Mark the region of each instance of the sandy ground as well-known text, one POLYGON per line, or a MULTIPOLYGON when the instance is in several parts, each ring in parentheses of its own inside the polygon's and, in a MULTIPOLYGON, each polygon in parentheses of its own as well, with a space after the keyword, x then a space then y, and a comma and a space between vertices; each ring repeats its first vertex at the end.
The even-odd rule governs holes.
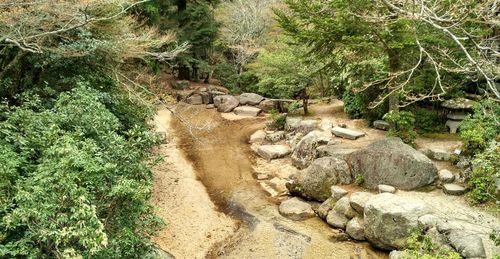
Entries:
POLYGON ((201 106, 179 106, 178 113, 188 125, 177 120, 172 122, 172 126, 178 132, 179 145, 193 164, 198 177, 207 189, 211 198, 220 209, 239 223, 239 229, 210 253, 207 257, 237 258, 386 258, 387 254, 375 250, 366 243, 342 242, 336 242, 333 238, 339 232, 327 226, 324 222, 317 218, 301 222, 292 221, 281 216, 277 209, 277 200, 270 197, 260 186, 254 178, 254 171, 255 159, 247 143, 248 138, 255 130, 264 127, 265 118, 240 118, 230 115, 222 115, 214 110, 208 110, 201 106))
POLYGON ((158 215, 166 221, 167 227, 158 236, 154 238, 154 242, 163 250, 178 258, 205 258, 215 245, 224 240, 235 231, 236 225, 234 221, 224 214, 217 211, 216 207, 210 199, 203 184, 198 180, 191 164, 176 146, 177 140, 170 129, 171 115, 169 111, 161 109, 155 118, 156 130, 167 134, 168 143, 161 146, 157 152, 165 157, 164 161, 154 168, 154 191, 150 202, 156 206, 158 215))

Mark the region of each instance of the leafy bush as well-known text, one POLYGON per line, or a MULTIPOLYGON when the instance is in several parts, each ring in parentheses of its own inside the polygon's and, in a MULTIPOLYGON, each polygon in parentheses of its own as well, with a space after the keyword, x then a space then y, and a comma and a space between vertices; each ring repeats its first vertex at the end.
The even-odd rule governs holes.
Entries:
POLYGON ((356 175, 355 180, 356 185, 361 186, 365 181, 365 179, 363 175, 356 175))
POLYGON ((377 94, 373 89, 367 89, 367 90, 355 93, 349 88, 342 94, 342 99, 344 103, 344 111, 348 114, 350 118, 364 118, 370 121, 374 121, 380 119, 384 115, 387 110, 387 105, 388 104, 384 103, 372 109, 367 106, 376 98, 377 94))
POLYGON ((418 130, 422 132, 442 132, 446 130, 445 122, 442 118, 437 111, 431 110, 424 108, 420 108, 416 107, 412 110, 415 115, 415 124, 418 130))
POLYGON ((153 246, 149 239, 162 225, 161 220, 154 215, 153 209, 147 202, 152 192, 152 174, 146 162, 149 158, 149 150, 158 141, 147 129, 144 122, 126 127, 118 117, 121 112, 113 113, 107 106, 121 110, 113 100, 121 103, 122 98, 115 93, 105 103, 101 97, 105 94, 82 83, 69 92, 61 93, 50 108, 41 107, 42 100, 36 96, 25 98, 20 106, 2 105, 2 117, 0 121, 0 136, 2 140, 0 147, 0 207, 0 258, 56 258, 67 257, 130 258, 145 256, 151 253, 153 246))
POLYGON ((220 63, 216 65, 214 72, 214 76, 219 80, 222 82, 223 86, 227 88, 233 92, 238 88, 238 76, 236 68, 232 65, 228 63, 220 63))
POLYGON ((392 125, 388 132, 388 136, 393 136, 401 138, 404 142, 410 145, 414 146, 415 144, 414 142, 418 134, 414 131, 415 119, 414 115, 410 112, 405 111, 397 112, 391 111, 382 118, 392 125))
POLYGON ((472 162, 473 166, 473 171, 468 183, 471 189, 469 196, 474 203, 481 203, 490 200, 498 200, 496 189, 495 179, 500 179, 500 147, 495 144, 497 143, 491 143, 489 147, 484 152, 477 155, 472 162))
POLYGON ((268 126, 270 129, 279 130, 283 130, 285 126, 287 114, 282 114, 275 110, 272 110, 270 114, 271 121, 268 125, 268 126))
POLYGON ((410 236, 407 241, 408 248, 405 252, 404 258, 413 259, 422 259, 420 258, 429 259, 459 259, 462 257, 456 252, 445 249, 441 249, 437 248, 430 237, 421 233, 419 229, 412 231, 410 236))
POLYGON ((468 116, 463 122, 460 127, 460 136, 464 143, 464 151, 469 154, 473 155, 482 151, 486 148, 488 143, 500 135, 500 126, 498 119, 500 116, 500 104, 499 104, 492 100, 484 100, 476 105, 474 108, 474 112, 472 116, 468 116))

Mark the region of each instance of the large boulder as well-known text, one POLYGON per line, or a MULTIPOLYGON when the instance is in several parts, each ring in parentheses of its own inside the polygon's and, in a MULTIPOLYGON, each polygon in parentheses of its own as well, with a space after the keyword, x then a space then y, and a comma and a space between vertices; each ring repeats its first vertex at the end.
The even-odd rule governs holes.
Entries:
POLYGON ((232 111, 239 105, 239 101, 236 97, 229 95, 219 95, 215 97, 214 98, 214 104, 218 111, 221 112, 227 113, 232 111))
POLYGON ((309 166, 316 157, 317 153, 316 149, 318 145, 318 136, 315 131, 309 133, 300 140, 294 149, 292 155, 291 154, 292 164, 299 169, 303 169, 309 166))
POLYGON ((301 124, 302 118, 298 117, 295 117, 287 116, 285 122, 285 130, 290 131, 294 131, 299 128, 300 124, 301 124))
POLYGON ((353 182, 353 179, 350 172, 348 164, 343 160, 333 157, 325 157, 314 160, 313 163, 307 168, 300 171, 293 176, 293 181, 287 185, 288 190, 293 193, 308 199, 323 201, 327 199, 331 196, 331 186, 338 184, 349 184, 353 182))
POLYGON ((368 202, 373 196, 373 194, 365 192, 354 192, 356 193, 352 193, 350 197, 350 204, 353 209, 357 212, 363 214, 364 210, 365 207, 368 202))
POLYGON ((279 209, 280 214, 284 216, 293 220, 304 220, 308 218, 314 217, 315 215, 314 211, 312 209, 311 205, 295 197, 284 201, 280 204, 279 209))
POLYGON ((410 190, 430 184, 437 178, 437 168, 430 159, 420 152, 405 144, 398 138, 387 138, 376 142, 361 150, 351 153, 348 158, 352 167, 353 175, 360 176, 364 179, 364 186, 375 190, 379 184, 385 184, 390 185, 399 189, 410 190))
POLYGON ((468 258, 486 258, 486 254, 484 246, 482 239, 478 235, 474 233, 461 230, 452 230, 447 234, 447 238, 451 246, 457 250, 463 257, 468 258))
POLYGON ((308 134, 308 133, 313 131, 318 128, 319 124, 319 121, 317 120, 307 119, 309 120, 301 120, 296 131, 301 133, 304 134, 308 134))
POLYGON ((265 98, 257 94, 253 93, 244 93, 239 96, 240 102, 243 105, 257 105, 265 99, 265 98))
POLYGON ((388 250, 405 249, 410 232, 418 226, 418 218, 426 214, 430 213, 430 209, 425 203, 420 200, 399 196, 388 193, 384 193, 373 196, 366 205, 364 211, 365 235, 367 240, 373 245, 379 248, 388 250))

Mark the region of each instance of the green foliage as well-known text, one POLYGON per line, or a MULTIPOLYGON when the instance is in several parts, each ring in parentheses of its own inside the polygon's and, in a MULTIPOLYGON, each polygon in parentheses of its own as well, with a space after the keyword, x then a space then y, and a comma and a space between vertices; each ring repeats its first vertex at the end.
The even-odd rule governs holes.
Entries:
POLYGON ((414 142, 418 134, 414 131, 415 119, 414 115, 410 112, 402 111, 398 112, 391 111, 385 115, 384 115, 383 119, 390 123, 391 127, 388 132, 388 136, 393 136, 401 138, 404 142, 413 146, 416 144, 414 142))
POLYGON ((487 147, 488 143, 496 138, 500 135, 500 126, 498 120, 500 116, 500 104, 492 100, 483 100, 474 107, 474 112, 472 116, 468 116, 463 122, 460 127, 460 136, 463 142, 466 153, 473 155, 482 151, 487 147))
POLYGON ((500 147, 493 142, 485 151, 475 156, 474 160, 472 161, 473 171, 468 183, 471 190, 468 195, 472 199, 473 203, 482 203, 491 200, 499 200, 496 193, 496 186, 495 179, 500 179, 500 147))
POLYGON ((232 65, 228 63, 224 62, 220 63, 215 66, 214 75, 217 79, 221 81, 222 85, 227 88, 232 92, 235 93, 240 92, 240 89, 238 84, 238 80, 239 78, 237 69, 232 65))
POLYGON ((313 68, 303 62, 303 57, 304 49, 299 46, 291 44, 285 36, 277 40, 271 49, 262 51, 255 61, 246 67, 250 72, 256 75, 259 80, 256 86, 257 93, 274 98, 293 98, 297 96, 307 87, 312 84, 313 68))
POLYGON ((0 199, 0 257, 30 257, 34 258, 67 257, 129 258, 152 253, 152 245, 148 239, 162 225, 147 202, 151 193, 152 175, 146 162, 149 157, 149 148, 156 144, 157 140, 147 129, 144 123, 128 127, 120 121, 117 115, 124 114, 132 108, 120 111, 122 97, 115 93, 104 99, 107 94, 91 88, 87 84, 81 83, 71 91, 60 95, 53 101, 53 107, 45 108, 41 106, 42 100, 36 95, 23 99, 20 106, 2 105, 2 119, 0 123, 1 146, 0 163, 1 194, 0 199), (114 107, 115 113, 106 106, 114 107))
POLYGON ((355 183, 359 186, 361 186, 365 181, 365 179, 363 175, 356 175, 355 179, 355 183))
POLYGON ((285 126, 287 114, 282 114, 275 110, 272 110, 270 113, 271 122, 268 125, 269 128, 275 130, 283 130, 285 126))
POLYGON ((408 248, 405 251, 404 258, 411 259, 422 259, 420 258, 429 259, 459 259, 462 257, 456 252, 445 249, 441 249, 437 248, 430 237, 421 233, 419 229, 412 231, 410 236, 407 241, 408 248))
POLYGON ((442 132, 446 130, 445 123, 442 118, 437 111, 431 110, 424 108, 415 107, 412 110, 415 116, 415 124, 419 132, 442 132))

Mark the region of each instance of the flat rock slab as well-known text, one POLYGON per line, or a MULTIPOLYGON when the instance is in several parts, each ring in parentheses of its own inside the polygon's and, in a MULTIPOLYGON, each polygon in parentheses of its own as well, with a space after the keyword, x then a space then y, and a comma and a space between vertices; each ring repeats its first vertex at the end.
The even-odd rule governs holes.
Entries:
POLYGON ((391 125, 387 122, 383 120, 377 120, 373 122, 373 127, 377 129, 384 130, 389 130, 390 126, 391 125))
POLYGON ((378 185, 379 194, 380 193, 394 193, 396 192, 396 188, 392 186, 388 185, 386 185, 380 184, 382 185, 378 185))
POLYGON ((332 133, 337 136, 340 137, 348 139, 354 140, 360 137, 362 137, 366 135, 365 133, 349 129, 343 128, 336 126, 338 127, 336 127, 332 129, 332 133))
POLYGON ((288 146, 282 145, 263 145, 259 147, 258 146, 257 152, 260 156, 267 160, 270 160, 283 157, 287 155, 291 152, 291 150, 288 146))
POLYGON ((250 136, 249 144, 250 143, 259 143, 264 141, 266 137, 266 132, 263 130, 258 130, 250 136))
POLYGON ((255 107, 247 106, 240 106, 242 107, 237 107, 234 109, 234 113, 237 115, 244 116, 251 116, 256 117, 261 111, 261 109, 255 107))
POLYGON ((282 202, 279 207, 279 211, 282 216, 289 218, 293 220, 304 220, 315 216, 315 214, 313 210, 312 209, 311 205, 295 197, 293 198, 292 198, 282 202))
POLYGON ((332 196, 331 196, 335 201, 339 200, 343 197, 348 194, 348 191, 347 191, 341 187, 334 185, 332 187, 331 185, 331 190, 332 196))
POLYGON ((462 186, 455 184, 444 184, 443 187, 443 192, 449 195, 462 195, 466 192, 466 188, 462 186))

